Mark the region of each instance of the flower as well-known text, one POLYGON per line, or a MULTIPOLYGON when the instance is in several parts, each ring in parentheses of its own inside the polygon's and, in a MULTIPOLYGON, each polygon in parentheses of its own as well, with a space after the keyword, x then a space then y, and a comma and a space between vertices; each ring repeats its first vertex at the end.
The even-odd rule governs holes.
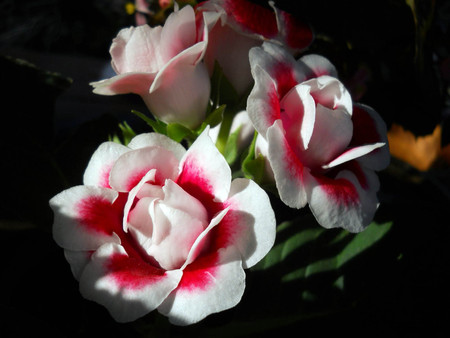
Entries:
POLYGON ((211 74, 214 68, 215 60, 219 63, 225 75, 240 96, 250 89, 252 82, 248 57, 250 48, 261 45, 266 40, 275 41, 286 46, 294 53, 305 49, 312 41, 313 37, 311 29, 288 13, 276 8, 273 3, 269 2, 272 10, 247 0, 211 0, 200 3, 196 9, 198 13, 202 13, 210 36, 205 56, 205 61, 211 74))
POLYGON ((84 175, 84 185, 73 187, 60 193, 51 199, 50 203, 55 215, 53 229, 54 240, 63 248, 74 275, 79 280, 81 295, 105 306, 117 321, 124 322, 134 320, 155 309, 168 317, 172 323, 180 325, 192 324, 211 314, 235 306, 240 300, 245 287, 245 274, 243 268, 249 268, 258 262, 273 246, 275 234, 275 217, 267 195, 256 183, 247 179, 231 179, 231 170, 210 139, 207 127, 187 151, 178 143, 161 134, 151 133, 137 135, 127 146, 111 142, 102 143, 92 156, 84 175))
POLYGON ((301 208, 308 204, 319 224, 326 228, 341 227, 353 232, 360 232, 371 222, 378 205, 376 193, 379 187, 379 182, 375 171, 387 167, 390 158, 387 144, 386 127, 379 115, 371 107, 353 103, 349 93, 342 83, 336 78, 336 69, 326 58, 316 55, 307 55, 296 61, 284 48, 266 42, 262 47, 253 48, 250 52, 250 62, 255 85, 247 100, 247 112, 260 136, 267 142, 267 156, 281 200, 287 205, 293 208, 301 208))
POLYGON ((210 81, 208 72, 202 60, 207 43, 207 36, 198 36, 194 9, 190 6, 186 6, 181 9, 170 14, 163 27, 159 26, 152 28, 147 25, 122 29, 113 41, 110 50, 113 68, 118 75, 108 79, 92 83, 95 93, 105 95, 132 93, 140 95, 152 113, 161 120, 167 123, 179 123, 189 128, 196 128, 204 119, 210 94, 210 81))

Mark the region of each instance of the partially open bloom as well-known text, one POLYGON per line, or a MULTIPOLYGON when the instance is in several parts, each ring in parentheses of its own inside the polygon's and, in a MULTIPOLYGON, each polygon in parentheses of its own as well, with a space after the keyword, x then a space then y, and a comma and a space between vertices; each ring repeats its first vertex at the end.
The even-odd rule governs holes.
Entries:
POLYGON ((111 45, 110 52, 112 59, 112 66, 117 75, 112 78, 92 83, 96 94, 110 95, 132 93, 140 95, 152 113, 161 120, 167 123, 177 122, 191 128, 195 128, 203 121, 210 95, 210 81, 208 72, 202 60, 207 43, 206 33, 198 37, 194 10, 190 5, 169 15, 163 27, 159 26, 151 28, 147 25, 122 29, 111 45))
POLYGON ((254 47, 249 54, 255 85, 248 99, 247 109, 249 116, 258 132, 267 141, 267 155, 281 200, 287 205, 294 208, 300 208, 308 204, 319 223, 326 228, 341 227, 353 232, 358 232, 364 229, 372 220, 378 204, 376 193, 379 187, 379 182, 375 171, 386 167, 390 159, 387 144, 386 128, 380 116, 370 107, 353 103, 350 94, 344 86, 336 77, 336 70, 328 60, 318 55, 307 55, 296 61, 284 48, 266 42, 262 47, 254 47))
POLYGON ((210 36, 208 45, 205 55, 205 61, 211 73, 216 60, 221 66, 225 75, 240 95, 246 92, 250 88, 252 81, 248 56, 250 48, 261 45, 263 41, 269 40, 285 45, 293 52, 297 52, 306 48, 312 42, 312 30, 305 24, 300 22, 290 14, 278 9, 270 2, 271 9, 259 5, 247 0, 209 0, 199 4, 196 10, 203 15, 210 36))
POLYGON ((55 215, 53 230, 55 240, 63 248, 74 275, 79 281, 82 295, 105 306, 116 320, 122 322, 134 320, 155 309, 168 317, 172 323, 183 325, 194 323, 213 313, 235 306, 240 300, 245 287, 245 274, 243 270, 256 264, 272 247, 275 235, 275 218, 267 194, 253 181, 245 179, 231 180, 231 170, 223 157, 215 147, 205 130, 186 152, 182 146, 163 135, 154 133, 138 135, 126 146, 111 142, 103 143, 92 156, 84 175, 84 185, 73 187, 55 196, 50 202, 55 215))

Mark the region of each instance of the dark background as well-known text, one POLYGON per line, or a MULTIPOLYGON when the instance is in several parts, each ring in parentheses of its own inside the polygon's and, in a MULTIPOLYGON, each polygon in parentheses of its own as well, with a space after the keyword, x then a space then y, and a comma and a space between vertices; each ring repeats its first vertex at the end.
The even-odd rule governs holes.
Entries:
MULTIPOLYGON (((22 1, 2 0, 0 4, 0 81, 2 87, 1 162, 3 194, 0 206, 0 336, 34 334, 59 337, 77 337, 94 335, 138 337, 156 327, 154 336, 199 336, 252 311, 258 312, 259 302, 269 309, 266 299, 289 305, 293 298, 285 291, 267 297, 271 292, 269 284, 256 273, 247 273, 248 286, 242 302, 234 309, 209 317, 199 324, 186 328, 169 327, 164 319, 152 313, 149 320, 126 324, 115 323, 103 308, 82 298, 61 250, 53 241, 51 234, 52 215, 47 200, 62 190, 81 183, 83 171, 92 153, 99 144, 118 131, 118 123, 126 119, 136 131, 146 130, 144 125, 130 114, 131 109, 146 110, 135 96, 105 97, 92 94, 88 83, 110 76, 108 47, 120 28, 134 24, 134 16, 126 14, 123 0, 36 0, 22 1)), ((327 333, 358 337, 382 335, 443 337, 449 335, 450 203, 450 180, 448 164, 438 163, 427 172, 420 172, 394 158, 392 165, 381 173, 380 207, 375 220, 395 222, 392 229, 380 242, 355 260, 346 269, 346 289, 327 299, 329 289, 323 285, 323 300, 313 305, 316 314, 269 332, 270 336, 295 330, 298 335, 308 337, 327 333)), ((396 123, 418 135, 430 134, 439 123, 443 126, 443 147, 449 142, 448 130, 450 65, 450 1, 416 1, 416 19, 405 0, 366 1, 317 1, 277 1, 277 5, 312 25, 317 38, 309 50, 326 56, 337 66, 341 78, 359 100, 375 108, 389 125, 396 123)), ((293 213, 278 205, 277 213, 293 213)))

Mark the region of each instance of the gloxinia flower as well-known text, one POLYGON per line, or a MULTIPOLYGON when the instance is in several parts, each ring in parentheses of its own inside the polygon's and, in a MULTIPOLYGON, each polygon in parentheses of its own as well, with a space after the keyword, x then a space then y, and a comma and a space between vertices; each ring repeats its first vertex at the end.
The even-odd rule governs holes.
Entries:
POLYGON ((311 29, 305 24, 299 21, 290 14, 278 9, 269 1, 272 10, 247 0, 211 0, 200 3, 195 10, 202 14, 209 30, 209 40, 205 56, 205 61, 211 74, 216 60, 219 64, 224 73, 239 95, 245 93, 250 87, 252 83, 248 54, 250 48, 261 45, 265 41, 270 40, 284 45, 294 53, 303 50, 312 42, 313 36, 311 29))
POLYGON ((54 239, 63 248, 74 275, 79 280, 81 295, 105 306, 118 322, 132 321, 156 309, 168 317, 172 323, 180 325, 192 324, 211 314, 235 306, 240 300, 245 288, 245 269, 255 265, 273 246, 275 234, 275 217, 267 194, 253 181, 246 179, 231 180, 231 170, 209 137, 207 128, 187 151, 178 143, 161 134, 151 133, 138 135, 126 146, 111 142, 103 143, 92 156, 84 175, 84 185, 73 187, 60 193, 51 199, 50 203, 55 215, 53 230, 54 239))
POLYGON ((111 45, 112 66, 117 75, 112 78, 92 83, 95 94, 110 95, 132 93, 140 95, 152 113, 161 120, 167 123, 177 122, 191 128, 195 128, 203 121, 210 95, 210 82, 209 75, 202 59, 207 43, 206 34, 198 37, 194 9, 190 6, 186 6, 181 9, 170 14, 163 27, 159 26, 151 28, 147 25, 122 29, 111 45))
POLYGON ((349 93, 344 86, 336 77, 336 68, 326 59, 317 55, 307 55, 296 61, 284 48, 266 42, 262 47, 253 48, 250 52, 250 59, 255 85, 247 100, 247 111, 257 131, 267 141, 267 155, 281 201, 293 208, 301 208, 308 204, 319 224, 326 228, 341 227, 353 232, 360 232, 371 222, 378 205, 376 193, 379 188, 379 182, 375 171, 383 169, 388 165, 390 157, 387 144, 386 127, 380 116, 370 107, 353 103, 349 93))

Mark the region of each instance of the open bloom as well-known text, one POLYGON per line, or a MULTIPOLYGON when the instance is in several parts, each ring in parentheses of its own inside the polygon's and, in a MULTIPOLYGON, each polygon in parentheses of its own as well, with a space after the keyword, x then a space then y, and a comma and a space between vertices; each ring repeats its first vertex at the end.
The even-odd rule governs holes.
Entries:
POLYGON ((92 83, 96 94, 110 95, 132 93, 140 95, 152 113, 161 120, 167 123, 176 122, 191 128, 195 128, 203 121, 205 114, 210 94, 210 81, 208 72, 202 60, 207 43, 206 35, 197 36, 197 28, 194 10, 190 5, 169 15, 163 27, 159 26, 151 28, 147 25, 122 29, 113 41, 110 50, 113 68, 118 75, 108 79, 92 83))
POLYGON ((259 5, 247 0, 209 0, 199 4, 196 10, 203 15, 210 36, 205 56, 205 62, 212 73, 215 61, 219 63, 225 75, 240 95, 244 93, 250 88, 252 81, 248 56, 250 48, 261 45, 266 40, 274 41, 286 46, 294 53, 304 49, 312 42, 312 32, 308 26, 300 22, 290 14, 278 9, 270 2, 271 9, 259 5))
POLYGON ((231 171, 225 160, 215 147, 205 130, 186 152, 182 146, 163 135, 152 133, 138 135, 126 146, 110 142, 103 143, 92 156, 84 175, 84 185, 70 188, 53 197, 50 202, 55 215, 53 230, 54 239, 63 248, 74 275, 79 281, 82 295, 105 306, 116 320, 122 322, 134 320, 155 309, 168 317, 172 323, 183 325, 194 323, 213 313, 235 306, 240 300, 245 287, 245 274, 243 270, 257 263, 272 247, 275 235, 275 218, 267 194, 253 181, 245 179, 231 180, 231 171))
POLYGON ((336 69, 327 59, 317 55, 307 55, 297 61, 285 50, 273 44, 266 43, 261 47, 252 48, 250 58, 255 85, 247 101, 247 111, 258 132, 267 142, 267 156, 281 200, 287 205, 294 208, 300 208, 308 204, 319 223, 326 228, 341 227, 353 232, 361 231, 371 222, 378 205, 376 193, 379 187, 379 182, 375 171, 387 167, 390 158, 387 144, 386 127, 379 115, 369 107, 353 103, 349 93, 343 85, 336 77, 336 69))

